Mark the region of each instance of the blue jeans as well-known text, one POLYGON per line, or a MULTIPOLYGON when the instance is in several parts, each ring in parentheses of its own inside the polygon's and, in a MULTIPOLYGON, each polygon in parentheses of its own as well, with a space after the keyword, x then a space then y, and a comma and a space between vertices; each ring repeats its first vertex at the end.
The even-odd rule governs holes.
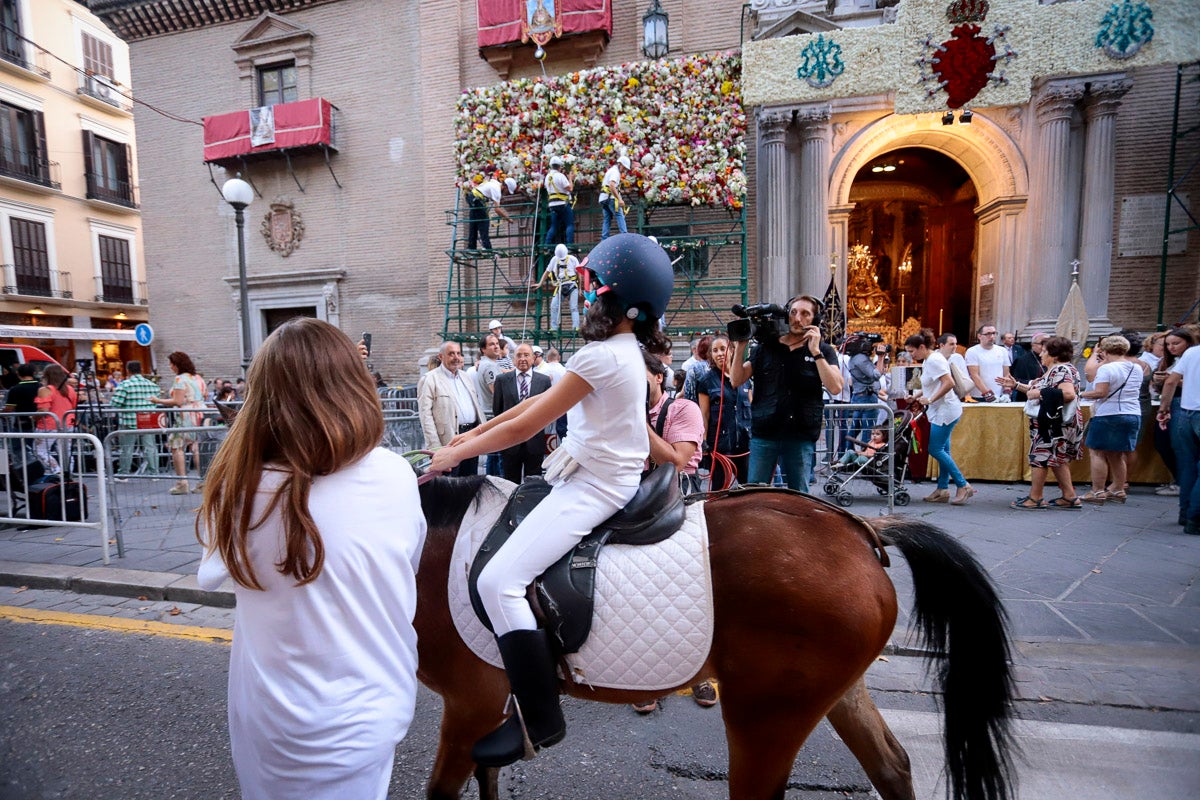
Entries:
POLYGON ((608 238, 610 231, 612 219, 615 217, 619 231, 622 233, 627 233, 627 226, 624 212, 617 207, 611 197, 610 197, 599 202, 603 213, 602 221, 601 239, 608 238))
POLYGON ((1177 459, 1178 478, 1180 490, 1180 518, 1200 523, 1200 410, 1186 410, 1180 407, 1178 411, 1172 410, 1172 416, 1170 420, 1170 432, 1177 459))
POLYGON ((750 444, 748 477, 749 483, 770 484, 776 464, 780 463, 787 487, 798 491, 807 492, 809 487, 809 477, 813 470, 815 453, 815 442, 793 438, 771 439, 752 437, 750 444))
POLYGON ((959 419, 947 425, 931 424, 930 429, 929 455, 939 463, 938 489, 948 489, 952 479, 956 487, 966 486, 967 482, 951 456, 951 434, 959 419))
POLYGON ((575 227, 573 210, 568 202, 557 205, 553 205, 549 207, 550 222, 543 244, 549 245, 563 243, 569 245, 573 245, 574 231, 575 227))

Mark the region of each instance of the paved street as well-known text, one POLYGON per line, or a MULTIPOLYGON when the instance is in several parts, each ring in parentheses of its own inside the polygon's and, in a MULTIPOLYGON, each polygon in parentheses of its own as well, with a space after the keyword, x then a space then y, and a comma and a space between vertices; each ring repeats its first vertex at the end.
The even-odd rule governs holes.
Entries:
MULTIPOLYGON (((921 515, 959 536, 975 551, 997 581, 1013 621, 1019 696, 1022 800, 1195 797, 1200 785, 1200 619, 1196 585, 1200 570, 1200 538, 1186 537, 1175 523, 1175 502, 1138 488, 1127 505, 1070 511, 1022 512, 1006 508, 1022 487, 983 485, 973 504, 961 509, 917 503, 901 512, 921 515)), ((0 691, 4 737, 0 750, 0 797, 220 797, 234 792, 222 717, 227 644, 11 620, 12 611, 0 623, 5 656, 0 691), (81 791, 99 774, 103 791, 81 791)), ((187 516, 196 499, 163 497, 163 528, 144 518, 126 534, 127 557, 102 568, 94 531, 0 531, 0 607, 229 630, 232 617, 226 598, 199 593, 187 575, 199 557, 187 516)), ((563 746, 505 773, 503 798, 716 798, 724 796, 725 749, 716 712, 699 709, 687 697, 670 697, 658 713, 642 719, 621 707, 566 701, 571 734, 563 746)), ((911 656, 903 617, 889 653, 868 672, 868 685, 913 761, 920 798, 940 796, 942 759, 936 711, 921 659, 911 656)), ((788 798, 872 797, 862 772, 826 725, 821 725, 797 761, 788 798)), ((392 797, 419 797, 435 748, 439 700, 423 691, 412 733, 399 750, 392 797)), ((909 572, 897 562, 889 571, 907 605, 909 572)), ((853 509, 866 515, 880 512, 869 486, 853 509)))

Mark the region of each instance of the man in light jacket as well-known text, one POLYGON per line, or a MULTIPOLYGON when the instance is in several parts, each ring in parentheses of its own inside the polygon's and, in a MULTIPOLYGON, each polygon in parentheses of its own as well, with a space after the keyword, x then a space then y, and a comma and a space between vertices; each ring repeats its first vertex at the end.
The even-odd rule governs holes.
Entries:
MULTIPOLYGON (((471 381, 462 369, 464 361, 458 342, 448 341, 443 343, 439 351, 441 365, 423 376, 418 388, 418 412, 427 450, 435 450, 446 445, 459 433, 473 429, 484 420, 484 413, 471 381)), ((466 460, 452 471, 452 475, 472 475, 478 472, 478 458, 466 460)))

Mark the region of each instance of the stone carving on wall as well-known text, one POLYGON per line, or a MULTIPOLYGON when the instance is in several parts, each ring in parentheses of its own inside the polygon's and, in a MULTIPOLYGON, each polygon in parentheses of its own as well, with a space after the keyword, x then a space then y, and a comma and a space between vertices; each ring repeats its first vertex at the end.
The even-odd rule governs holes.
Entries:
POLYGON ((277 201, 271 204, 270 209, 264 217, 260 229, 269 249, 286 258, 299 247, 305 232, 305 226, 301 215, 290 201, 277 201))
POLYGON ((322 293, 326 308, 326 320, 336 320, 338 317, 338 287, 337 283, 332 281, 325 284, 322 289, 322 293))

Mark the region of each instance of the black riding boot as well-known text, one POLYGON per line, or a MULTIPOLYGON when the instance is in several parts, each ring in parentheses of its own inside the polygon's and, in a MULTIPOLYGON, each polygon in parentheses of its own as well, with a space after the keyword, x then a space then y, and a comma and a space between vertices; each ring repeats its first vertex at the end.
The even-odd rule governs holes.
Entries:
POLYGON ((544 630, 515 630, 502 636, 497 640, 516 706, 514 713, 496 729, 478 741, 471 751, 476 764, 486 767, 500 767, 509 765, 523 758, 531 758, 537 749, 558 743, 565 735, 565 724, 560 705, 556 665, 550 650, 548 635, 544 630))

